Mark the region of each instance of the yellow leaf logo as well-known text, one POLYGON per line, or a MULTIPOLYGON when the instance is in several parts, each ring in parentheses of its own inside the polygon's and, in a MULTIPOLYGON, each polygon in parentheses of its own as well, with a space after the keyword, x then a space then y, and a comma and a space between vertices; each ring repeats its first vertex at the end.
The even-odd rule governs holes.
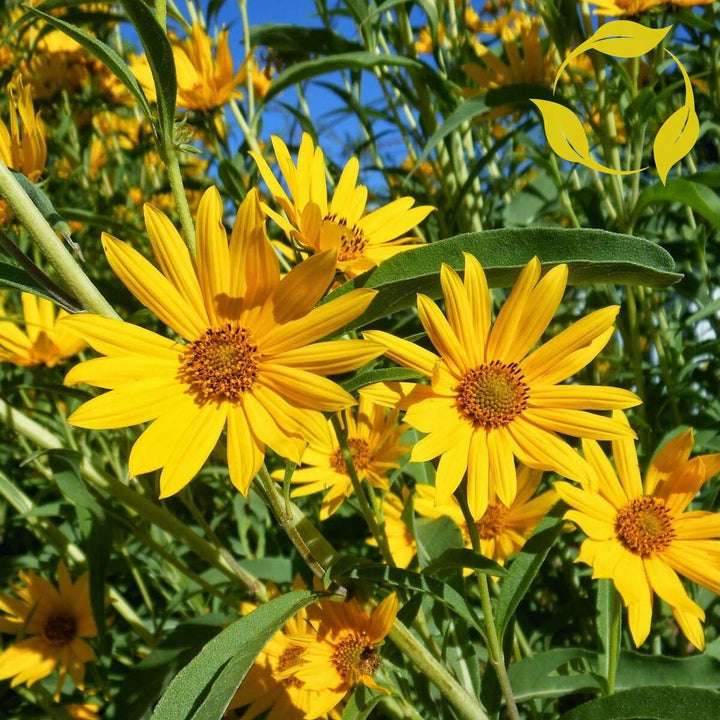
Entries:
MULTIPOLYGON (((590 152, 589 143, 580 119, 564 105, 541 99, 530 99, 540 110, 548 143, 556 154, 567 161, 581 164, 596 171, 616 175, 630 175, 646 169, 623 171, 607 167, 597 162, 590 152)), ((568 55, 557 71, 553 85, 554 94, 561 73, 571 61, 588 50, 596 50, 605 54, 625 58, 639 57, 655 48, 666 37, 672 26, 658 29, 648 28, 635 22, 619 20, 605 23, 589 38, 568 55)), ((666 50, 681 70, 685 85, 685 104, 664 122, 654 139, 653 154, 661 181, 665 184, 668 173, 672 166, 689 153, 699 136, 699 122, 695 109, 691 82, 682 64, 670 51, 666 50)))
POLYGON ((683 106, 668 117, 659 130, 654 140, 653 153, 659 176, 664 185, 670 168, 689 153, 699 136, 699 120, 695 111, 694 100, 691 83, 686 71, 677 58, 671 52, 666 50, 679 67, 684 77, 686 98, 683 106))
POLYGON ((530 100, 537 106, 541 114, 548 143, 556 154, 567 161, 580 163, 599 172, 620 175, 626 175, 640 172, 640 170, 622 171, 607 167, 597 162, 591 155, 588 140, 581 122, 575 114, 562 104, 540 99, 530 100))
POLYGON ((629 58, 638 57, 645 54, 659 45, 672 27, 668 26, 660 29, 649 28, 634 22, 618 20, 610 22, 603 25, 589 38, 578 46, 562 63, 556 74, 553 87, 554 92, 561 73, 568 63, 583 53, 589 50, 596 50, 604 54, 618 57, 629 58))

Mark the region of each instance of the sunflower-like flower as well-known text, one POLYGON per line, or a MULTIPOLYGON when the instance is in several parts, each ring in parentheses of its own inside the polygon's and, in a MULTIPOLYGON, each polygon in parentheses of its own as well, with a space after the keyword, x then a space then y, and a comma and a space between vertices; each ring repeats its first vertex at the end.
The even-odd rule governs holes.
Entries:
POLYGON ((67 358, 75 355, 85 347, 85 343, 58 322, 69 314, 63 310, 59 310, 56 318, 54 304, 48 300, 28 293, 22 293, 21 298, 23 309, 25 333, 10 319, 0 319, 0 361, 6 361, 21 366, 31 366, 43 364, 52 367, 67 358))
POLYGON ((66 384, 86 383, 110 390, 79 407, 68 420, 73 425, 93 429, 118 428, 153 421, 131 448, 128 470, 132 476, 161 468, 160 497, 168 497, 183 488, 201 468, 227 424, 227 456, 231 481, 244 495, 262 463, 266 446, 298 463, 308 439, 324 435, 326 426, 322 411, 334 412, 354 404, 353 397, 323 375, 347 372, 362 365, 381 352, 379 346, 359 340, 338 340, 310 345, 316 340, 336 330, 363 312, 376 293, 363 288, 313 309, 333 279, 335 262, 334 251, 319 254, 298 265, 281 280, 277 256, 270 245, 255 190, 241 204, 229 244, 222 220, 224 205, 214 186, 203 194, 197 218, 198 255, 195 264, 171 220, 151 206, 145 205, 146 226, 160 271, 128 244, 104 234, 103 245, 110 265, 136 298, 186 341, 180 342, 123 321, 90 314, 73 315, 62 322, 105 356, 75 366, 65 378, 66 384))
MULTIPOLYGON (((388 493, 383 499, 382 508, 385 533, 393 560, 398 567, 407 568, 417 552, 417 544, 413 536, 402 518, 409 493, 408 488, 403 488, 403 499, 392 493, 388 493)), ((377 541, 371 537, 366 541, 369 546, 377 547, 377 541)))
MULTIPOLYGON (((173 39, 173 53, 177 77, 177 102, 180 107, 201 112, 210 112, 242 96, 237 88, 244 78, 245 72, 242 68, 236 71, 229 45, 228 31, 224 29, 219 33, 216 44, 214 58, 212 50, 213 43, 199 22, 192 25, 191 34, 186 39, 173 39)), ((145 54, 131 59, 131 69, 151 102, 156 101, 156 92, 151 70, 145 54)))
POLYGON ((32 85, 35 98, 44 100, 51 98, 64 90, 71 94, 78 91, 88 83, 90 76, 89 69, 92 63, 83 46, 63 32, 54 29, 39 36, 31 51, 29 63, 23 64, 26 80, 32 85))
MULTIPOLYGON (((693 433, 690 429, 665 443, 648 467, 643 488, 634 441, 626 439, 612 441, 615 470, 598 444, 591 440, 583 440, 583 449, 597 482, 597 490, 586 486, 580 489, 563 482, 554 483, 559 495, 572 509, 564 515, 589 536, 583 543, 577 561, 593 566, 593 577, 612 579, 628 610, 629 627, 634 641, 638 646, 646 639, 650 631, 654 592, 668 603, 678 624, 691 643, 700 649, 704 648, 703 611, 688 595, 679 578, 678 573, 716 593, 720 593, 720 513, 697 511, 685 512, 702 485, 720 470, 720 453, 689 458, 694 444, 693 433)), ((628 423, 621 413, 616 413, 617 422, 628 423)))
POLYGON ((284 212, 284 216, 263 205, 264 212, 304 248, 312 252, 320 252, 330 248, 337 248, 337 269, 350 278, 376 266, 384 260, 411 248, 418 238, 403 236, 435 209, 429 206, 414 206, 414 199, 403 197, 366 214, 367 187, 357 184, 360 163, 356 157, 351 158, 344 168, 332 198, 329 203, 326 180, 326 167, 322 150, 315 146, 309 134, 303 133, 296 166, 284 142, 276 136, 271 137, 278 164, 288 187, 289 195, 281 186, 264 158, 258 153, 250 152, 270 192, 284 212))
MULTIPOLYGON (((388 413, 387 409, 361 397, 356 413, 351 409, 344 414, 346 426, 348 447, 359 479, 379 489, 388 490, 387 474, 392 470, 399 468, 398 459, 408 452, 409 448, 399 442, 407 427, 398 424, 398 411, 388 413)), ((302 485, 291 493, 293 497, 303 496, 329 489, 323 500, 319 517, 324 520, 335 512, 345 500, 353 494, 353 488, 339 441, 332 423, 328 421, 325 433, 311 440, 302 458, 303 464, 312 467, 303 467, 294 472, 291 482, 302 485)), ((280 471, 272 475, 281 481, 284 473, 280 471)))
MULTIPOLYGON (((526 540, 557 500, 557 494, 551 489, 534 497, 542 477, 542 472, 521 465, 517 473, 517 494, 512 504, 507 507, 497 499, 489 504, 484 514, 474 522, 477 527, 482 554, 502 565, 512 555, 520 551, 526 540)), ((415 486, 414 510, 421 516, 431 518, 446 516, 450 517, 460 529, 467 547, 472 548, 470 536, 461 507, 453 496, 448 503, 436 505, 434 488, 425 484, 419 484, 415 486)))
POLYGON ((660 6, 667 4, 667 0, 592 0, 592 4, 596 6, 595 13, 600 15, 616 17, 623 16, 633 16, 660 6))
MULTIPOLYGON (((511 84, 528 83, 547 85, 551 83, 554 71, 554 48, 550 48, 547 52, 543 53, 540 35, 541 21, 536 18, 530 19, 523 17, 516 24, 517 31, 513 30, 510 24, 505 24, 500 31, 500 35, 507 59, 507 63, 502 60, 486 46, 479 42, 474 44, 475 51, 482 64, 470 63, 463 65, 463 69, 482 91, 511 84), (522 48, 522 56, 519 51, 518 38, 522 48)), ((466 91, 466 95, 477 94, 477 91, 466 91)))
POLYGON ((23 586, 12 586, 16 597, 0 594, 0 609, 5 615, 0 616, 0 632, 24 636, 0 654, 0 680, 11 678, 11 687, 24 683, 29 687, 37 681, 50 675, 57 667, 59 671, 56 698, 60 695, 68 671, 76 686, 82 690, 85 663, 96 660, 95 652, 83 638, 91 638, 98 635, 90 604, 89 575, 85 572, 73 583, 62 560, 58 565, 58 588, 32 571, 18 573, 23 586))
MULTIPOLYGON (((258 656, 230 704, 228 710, 245 710, 238 716, 240 720, 250 720, 268 711, 267 720, 304 720, 308 718, 327 717, 328 712, 335 703, 329 708, 327 695, 315 690, 309 690, 304 682, 294 677, 278 678, 278 673, 283 673, 297 665, 305 649, 294 641, 304 638, 310 642, 314 641, 315 635, 308 617, 308 611, 306 607, 288 621, 271 639, 258 656)), ((293 590, 305 589, 305 585, 298 576, 293 584, 293 590)), ((269 589, 272 595, 277 591, 272 585, 269 589)))
MULTIPOLYGON (((558 434, 599 439, 634 436, 633 430, 618 420, 585 411, 631 407, 641 401, 634 393, 618 388, 559 384, 589 363, 611 338, 618 305, 600 309, 575 323, 532 352, 560 304, 567 282, 567 265, 561 264, 549 270, 541 280, 541 263, 534 257, 523 269, 491 328, 491 299, 483 269, 475 257, 465 252, 464 283, 453 269, 443 264, 440 275, 447 315, 426 295, 418 294, 418 315, 439 356, 410 342, 380 331, 366 331, 365 337, 385 345, 387 357, 430 378, 432 384, 391 383, 374 396, 376 400, 409 408, 403 420, 426 435, 412 450, 411 461, 422 462, 441 456, 436 475, 436 503, 447 503, 467 471, 468 503, 474 519, 482 518, 495 493, 508 508, 516 497, 517 482, 514 457, 530 467, 554 471, 575 481, 588 481, 588 464, 558 434)), ((371 398, 372 388, 363 394, 371 398)))
POLYGON ((291 638, 292 644, 299 648, 295 663, 283 670, 277 670, 275 676, 279 679, 293 679, 302 683, 305 690, 317 693, 313 706, 306 716, 307 720, 319 717, 328 712, 340 702, 349 690, 361 683, 371 688, 385 693, 389 692, 374 681, 373 675, 382 663, 377 646, 382 642, 394 622, 398 607, 397 597, 392 593, 378 605, 370 616, 355 599, 342 603, 330 600, 322 601, 308 608, 308 616, 311 633, 291 638))

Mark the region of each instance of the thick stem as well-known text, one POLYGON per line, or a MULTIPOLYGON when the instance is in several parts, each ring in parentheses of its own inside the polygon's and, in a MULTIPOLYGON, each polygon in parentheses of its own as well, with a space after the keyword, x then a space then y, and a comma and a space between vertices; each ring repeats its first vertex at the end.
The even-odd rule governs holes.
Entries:
POLYGON ((27 195, 4 162, 0 159, 0 194, 5 198, 15 214, 26 228, 31 238, 56 270, 70 294, 76 298, 86 310, 108 317, 117 318, 118 315, 93 284, 60 239, 39 210, 27 195))
POLYGON ((164 155, 167 173, 186 243, 191 254, 194 256, 196 252, 196 246, 195 227, 193 222, 182 179, 177 152, 173 144, 171 139, 167 139, 164 155))
POLYGON ((461 686, 438 662, 425 647, 402 622, 396 619, 388 635, 389 639, 412 661, 414 668, 430 680, 457 711, 461 717, 467 720, 489 720, 487 715, 477 699, 468 694, 461 686))

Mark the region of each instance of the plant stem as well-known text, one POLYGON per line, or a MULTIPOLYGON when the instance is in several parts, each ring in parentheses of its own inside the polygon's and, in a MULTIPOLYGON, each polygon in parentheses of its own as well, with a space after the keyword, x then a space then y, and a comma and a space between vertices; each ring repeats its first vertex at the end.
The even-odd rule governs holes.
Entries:
POLYGON ((156 18, 158 22, 165 31, 167 28, 167 13, 166 0, 155 0, 155 8, 156 18))
MULTIPOLYGON (((506 704, 508 716, 513 720, 521 720, 517 707, 507 671, 501 639, 498 635, 493 613, 487 576, 481 572, 477 572, 478 587, 483 611, 483 617, 487 635, 489 659, 497 675, 506 704)), ((482 554, 477 526, 467 504, 466 494, 463 489, 459 494, 460 504, 474 551, 482 554)))
POLYGON ((185 241, 192 256, 196 255, 196 244, 195 229, 182 180, 177 151, 169 137, 164 144, 163 152, 169 181, 182 227, 185 241))
POLYGON ((0 159, 0 194, 5 198, 15 214, 26 228, 31 238, 47 258, 62 279, 66 289, 80 302, 85 309, 107 317, 117 318, 118 315, 93 284, 36 206, 22 188, 5 163, 0 159))
POLYGON ((332 424, 339 442, 349 476, 355 493, 360 504, 361 511, 371 531, 386 564, 392 567, 396 566, 392 556, 384 529, 378 522, 375 514, 370 506, 364 487, 358 477, 351 452, 348 445, 347 434, 340 421, 339 417, 336 413, 332 418, 332 424))
POLYGON ((446 699, 450 702, 461 717, 467 720, 489 720, 487 715, 477 699, 468 694, 461 686, 438 662, 425 647, 402 622, 396 619, 388 635, 389 639, 412 661, 414 668, 430 680, 441 692, 446 699))

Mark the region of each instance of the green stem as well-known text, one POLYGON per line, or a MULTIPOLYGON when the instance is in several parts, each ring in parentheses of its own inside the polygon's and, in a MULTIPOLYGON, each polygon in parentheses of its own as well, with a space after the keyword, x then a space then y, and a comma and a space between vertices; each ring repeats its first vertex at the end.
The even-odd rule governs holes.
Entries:
POLYGON ((477 699, 468 694, 461 686, 438 662, 427 649, 403 623, 396 619, 388 635, 389 639, 412 661, 414 668, 430 680, 453 706, 462 718, 469 720, 489 720, 487 715, 477 699))
POLYGON ((375 514, 370 506, 365 490, 357 474, 352 455, 348 445, 347 434, 340 421, 339 417, 336 413, 332 418, 332 424, 338 439, 348 473, 355 493, 360 504, 361 511, 371 531, 386 564, 392 567, 397 566, 392 556, 384 529, 378 522, 375 514))
POLYGON ((0 159, 0 193, 6 200, 16 215, 28 231, 33 241, 40 249, 58 273, 71 295, 78 299, 85 309, 107 317, 117 318, 118 315, 93 284, 36 206, 22 188, 5 163, 0 159))
POLYGON ((190 253, 194 256, 196 252, 196 246, 195 227, 193 222, 182 179, 177 151, 173 144, 171 139, 166 139, 164 151, 164 157, 168 177, 185 238, 190 253))
MULTIPOLYGON (((505 699, 508 717, 512 720, 521 720, 507 671, 501 639, 499 638, 493 612, 487 575, 477 571, 477 578, 488 645, 488 653, 490 661, 497 675, 502 692, 505 699)), ((474 551, 482 555, 478 529, 467 503, 466 494, 463 490, 459 495, 460 504, 474 551)))
POLYGON ((610 621, 608 624, 608 635, 604 640, 605 651, 603 655, 604 665, 603 671, 607 680, 608 690, 608 695, 614 694, 616 682, 617 668, 619 659, 622 628, 622 606, 619 594, 612 583, 612 581, 604 581, 609 583, 610 603, 610 621))

